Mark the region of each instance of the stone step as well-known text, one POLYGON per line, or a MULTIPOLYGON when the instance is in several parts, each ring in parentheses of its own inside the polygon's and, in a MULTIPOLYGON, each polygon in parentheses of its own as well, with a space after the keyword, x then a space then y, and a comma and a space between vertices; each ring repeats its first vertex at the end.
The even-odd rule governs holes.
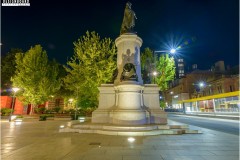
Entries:
POLYGON ((187 125, 169 125, 170 129, 185 129, 190 127, 187 125))
POLYGON ((176 135, 183 134, 182 130, 157 130, 139 131, 120 131, 106 130, 102 130, 84 129, 79 129, 67 128, 63 128, 65 129, 60 129, 59 132, 65 132, 82 133, 92 133, 108 135, 128 136, 139 136, 156 135, 176 135))
POLYGON ((188 125, 159 125, 155 124, 145 125, 137 125, 133 126, 121 125, 99 124, 94 124, 86 122, 87 123, 83 122, 72 121, 72 122, 67 124, 67 127, 63 128, 60 128, 59 132, 63 132, 84 133, 92 133, 108 135, 130 136, 138 136, 159 135, 171 135, 190 134, 194 134, 203 133, 197 130, 190 130, 188 129, 188 125))
MULTIPOLYGON (((87 129, 98 129, 115 130, 137 130, 135 131, 140 130, 147 130, 164 129, 170 129, 171 127, 167 125, 151 125, 145 126, 147 125, 135 126, 121 126, 105 125, 91 125, 85 124, 87 125, 83 124, 76 124, 72 125, 67 125, 72 128, 87 129)), ((187 128, 186 126, 180 127, 182 126, 174 126, 171 128, 176 128, 180 129, 183 128, 187 128)))

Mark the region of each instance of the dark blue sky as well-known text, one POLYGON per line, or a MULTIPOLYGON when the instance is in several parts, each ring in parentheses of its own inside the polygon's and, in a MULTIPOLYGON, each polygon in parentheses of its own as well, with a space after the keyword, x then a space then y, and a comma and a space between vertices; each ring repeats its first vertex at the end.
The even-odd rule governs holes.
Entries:
MULTIPOLYGON (((166 45, 170 46, 174 43, 176 47, 181 46, 176 56, 180 56, 184 58, 187 66, 197 63, 199 69, 208 69, 214 63, 219 60, 224 60, 226 65, 234 66, 239 64, 239 0, 140 0, 131 0, 132 8, 136 13, 137 18, 135 30, 143 40, 142 52, 145 47, 149 47, 154 50, 167 50, 166 45)), ((96 31, 102 37, 109 37, 115 40, 119 36, 126 0, 103 0, 87 1, 73 0, 69 1, 45 0, 37 1, 30 0, 31 7, 2 7, 1 22, 1 30, 2 54, 6 54, 11 48, 21 48, 25 51, 36 44, 41 44, 48 53, 50 58, 55 58, 61 63, 66 63, 66 60, 73 55, 73 42, 86 33, 87 30, 92 31, 96 31)))

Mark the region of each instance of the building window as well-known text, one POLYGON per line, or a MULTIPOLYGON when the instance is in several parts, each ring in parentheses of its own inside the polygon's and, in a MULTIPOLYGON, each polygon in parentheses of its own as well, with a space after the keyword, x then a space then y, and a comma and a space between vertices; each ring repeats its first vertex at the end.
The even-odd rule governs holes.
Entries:
POLYGON ((178 59, 178 62, 183 62, 183 59, 178 59))
POLYGON ((178 64, 178 67, 184 66, 184 64, 180 63, 182 64, 178 64))
POLYGON ((179 70, 179 73, 184 73, 184 70, 179 70))

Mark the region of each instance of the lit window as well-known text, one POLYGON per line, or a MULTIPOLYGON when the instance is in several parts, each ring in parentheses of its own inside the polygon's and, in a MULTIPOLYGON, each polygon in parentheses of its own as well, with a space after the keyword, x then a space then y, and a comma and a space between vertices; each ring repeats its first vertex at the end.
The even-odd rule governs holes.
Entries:
POLYGON ((178 59, 178 62, 183 62, 183 59, 178 59))

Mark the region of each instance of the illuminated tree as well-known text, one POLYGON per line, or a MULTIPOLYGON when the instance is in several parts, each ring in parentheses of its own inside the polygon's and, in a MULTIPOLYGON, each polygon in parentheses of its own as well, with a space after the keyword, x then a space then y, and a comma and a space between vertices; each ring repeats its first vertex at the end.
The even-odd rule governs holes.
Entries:
POLYGON ((160 88, 160 91, 164 91, 168 89, 168 82, 174 79, 175 73, 175 67, 174 58, 169 56, 168 54, 162 54, 159 58, 159 59, 156 64, 156 70, 158 74, 156 76, 156 82, 160 88))
POLYGON ((24 103, 31 104, 32 106, 30 115, 31 114, 35 106, 44 103, 49 97, 49 96, 53 94, 60 88, 61 84, 60 80, 58 76, 58 64, 54 61, 49 61, 48 58, 46 51, 41 49, 43 48, 39 45, 35 45, 35 46, 30 48, 26 53, 17 53, 16 56, 16 69, 14 77, 12 78, 13 84, 13 86, 16 86, 22 89, 23 91, 21 95, 23 98, 24 103))
POLYGON ((79 99, 78 101, 82 107, 94 107, 97 105, 99 92, 97 87, 98 87, 103 83, 110 82, 112 79, 113 73, 116 68, 116 49, 115 45, 110 38, 101 39, 99 35, 95 31, 91 32, 91 33, 87 31, 85 35, 79 38, 74 44, 74 54, 72 58, 67 63, 66 70, 68 74, 64 79, 65 84, 66 88, 74 92, 79 99))

